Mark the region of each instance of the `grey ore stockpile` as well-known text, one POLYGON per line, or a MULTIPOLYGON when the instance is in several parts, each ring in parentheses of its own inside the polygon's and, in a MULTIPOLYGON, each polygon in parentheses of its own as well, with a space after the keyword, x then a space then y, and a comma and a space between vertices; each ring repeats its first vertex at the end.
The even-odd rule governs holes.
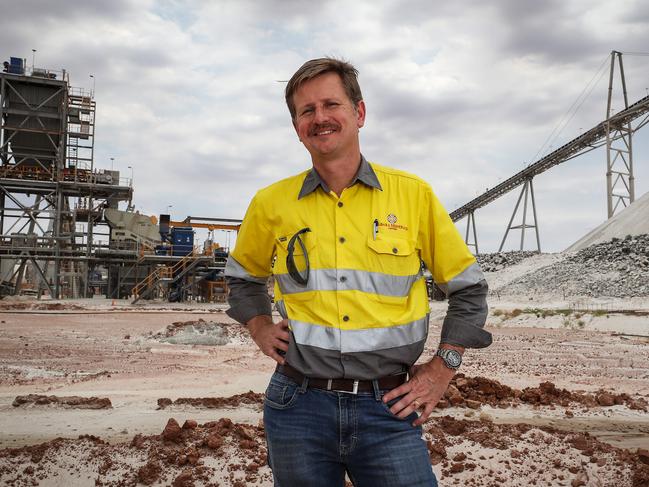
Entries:
POLYGON ((622 239, 615 238, 609 241, 590 246, 574 254, 567 254, 565 259, 534 271, 516 279, 500 289, 501 293, 509 295, 533 295, 538 294, 551 295, 628 298, 649 296, 649 234, 628 236, 622 239))

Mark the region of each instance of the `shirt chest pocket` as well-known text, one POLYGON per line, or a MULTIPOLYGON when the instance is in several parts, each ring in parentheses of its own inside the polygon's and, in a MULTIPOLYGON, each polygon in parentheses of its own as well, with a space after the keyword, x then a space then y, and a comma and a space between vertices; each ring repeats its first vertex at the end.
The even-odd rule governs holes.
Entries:
POLYGON ((372 237, 368 238, 367 245, 369 247, 368 256, 371 271, 379 272, 392 275, 404 275, 417 274, 420 269, 420 260, 414 241, 410 239, 378 234, 376 238, 372 237))
POLYGON ((309 267, 316 250, 317 244, 316 236, 313 231, 302 229, 295 229, 297 230, 280 235, 275 238, 275 259, 273 265, 273 273, 277 275, 289 273, 289 268, 291 264, 296 272, 305 273, 309 267))

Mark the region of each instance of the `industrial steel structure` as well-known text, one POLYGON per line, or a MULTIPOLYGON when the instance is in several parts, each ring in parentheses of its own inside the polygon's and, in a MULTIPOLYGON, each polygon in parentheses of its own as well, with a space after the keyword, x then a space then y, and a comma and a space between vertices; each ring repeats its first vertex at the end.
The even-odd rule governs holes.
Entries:
POLYGON ((238 229, 237 220, 221 223, 171 222, 163 231, 153 218, 133 212, 132 200, 133 194, 132 180, 120 178, 119 171, 98 169, 94 165, 95 93, 70 86, 68 73, 30 67, 20 58, 12 58, 0 75, 0 295, 30 293, 40 296, 45 293, 54 298, 88 297, 99 293, 113 298, 158 296, 179 300, 189 297, 222 299, 226 290, 222 277, 225 260, 223 251, 213 244, 199 253, 193 247, 193 227, 238 229), (175 242, 165 242, 164 233, 182 236, 192 244, 182 246, 175 242), (119 203, 126 203, 127 211, 120 211, 119 203))
POLYGON ((0 189, 0 281, 7 292, 20 292, 26 273, 33 273, 32 280, 39 282, 34 292, 40 294, 46 290, 50 295, 72 297, 87 295, 89 277, 93 263, 91 257, 98 244, 94 237, 101 220, 101 208, 116 207, 120 201, 130 201, 133 189, 127 184, 120 184, 117 173, 95 170, 93 163, 95 103, 90 92, 70 87, 68 73, 25 66, 24 60, 12 57, 10 69, 0 74, 0 189))
POLYGON ((510 230, 521 229, 520 250, 523 250, 526 230, 534 227, 536 236, 537 250, 541 251, 540 241, 533 187, 533 178, 553 167, 600 147, 607 145, 607 186, 608 218, 612 217, 620 207, 625 207, 634 201, 634 189, 632 135, 649 122, 649 96, 644 97, 629 106, 628 101, 621 52, 613 51, 611 57, 607 108, 605 120, 494 187, 450 213, 452 220, 456 222, 467 216, 465 240, 478 254, 478 241, 475 226, 475 211, 483 207, 518 187, 523 186, 499 249, 502 250, 510 230), (611 105, 616 58, 618 62, 623 92, 624 109, 615 114, 611 114, 611 105), (524 201, 521 225, 513 225, 513 221, 519 210, 521 201, 524 201), (633 127, 631 122, 642 119, 633 127), (532 215, 528 217, 528 211, 531 207, 532 215), (533 218, 533 224, 527 218, 533 218))

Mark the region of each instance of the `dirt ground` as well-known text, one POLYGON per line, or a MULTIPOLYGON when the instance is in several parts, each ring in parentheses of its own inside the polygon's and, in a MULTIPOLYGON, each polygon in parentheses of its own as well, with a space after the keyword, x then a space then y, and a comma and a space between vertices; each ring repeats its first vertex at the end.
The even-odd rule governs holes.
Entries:
MULTIPOLYGON (((218 485, 222 486, 273 485, 266 458, 262 417, 263 393, 274 364, 257 350, 243 329, 227 317, 220 305, 173 305, 155 302, 132 307, 125 302, 90 300, 60 303, 0 300, 0 485, 27 486, 218 485)), ((467 352, 464 363, 445 399, 424 428, 434 470, 441 485, 512 486, 528 485, 649 486, 649 338, 649 315, 611 312, 575 313, 543 312, 544 306, 515 303, 499 298, 492 304, 488 327, 495 337, 492 347, 467 352)), ((434 303, 428 344, 421 360, 430 358, 438 342, 444 305, 434 303)))

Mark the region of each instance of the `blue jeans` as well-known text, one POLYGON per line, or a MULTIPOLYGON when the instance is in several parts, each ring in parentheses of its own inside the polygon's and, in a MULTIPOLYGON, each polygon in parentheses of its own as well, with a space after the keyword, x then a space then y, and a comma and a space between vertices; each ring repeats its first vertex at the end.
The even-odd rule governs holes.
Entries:
POLYGON ((300 386, 285 376, 275 371, 267 388, 264 409, 264 419, 268 448, 268 460, 273 473, 275 487, 344 487, 345 471, 355 487, 437 487, 437 482, 430 463, 428 451, 422 436, 422 429, 411 424, 417 417, 415 413, 402 420, 393 415, 381 399, 384 391, 379 390, 375 382, 374 392, 351 394, 307 388, 308 379, 300 386))

